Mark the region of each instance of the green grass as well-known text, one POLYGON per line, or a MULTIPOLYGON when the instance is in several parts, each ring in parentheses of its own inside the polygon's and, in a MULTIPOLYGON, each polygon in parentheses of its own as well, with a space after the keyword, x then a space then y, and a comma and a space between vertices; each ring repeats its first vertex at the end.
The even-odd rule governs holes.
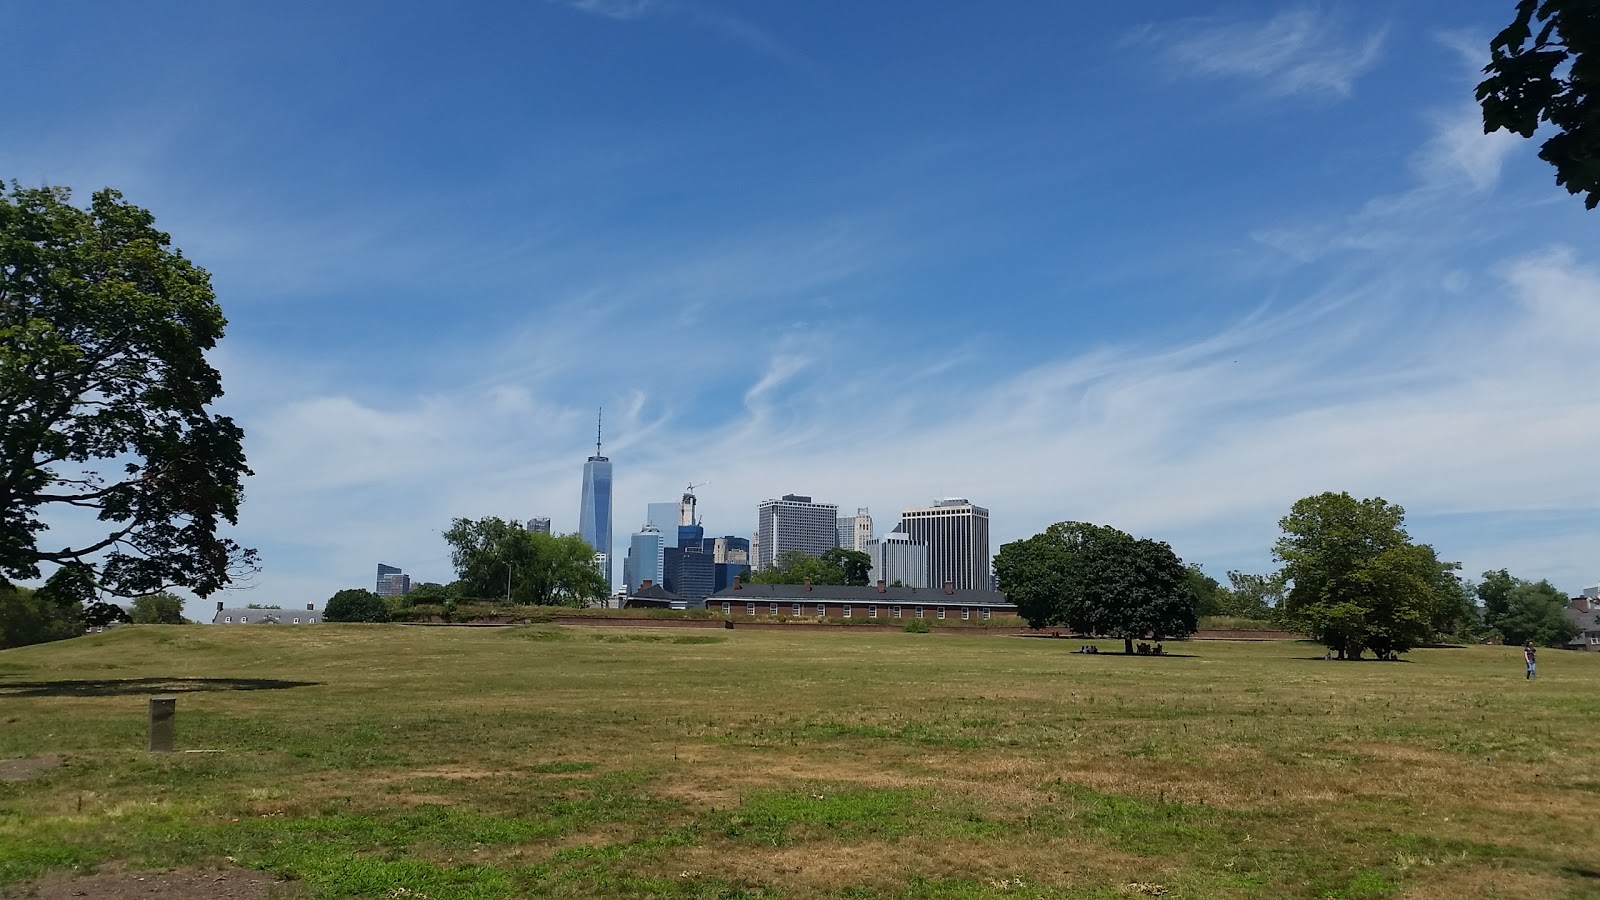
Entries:
POLYGON ((1418 650, 1403 663, 1323 663, 1319 647, 1295 643, 1174 642, 1170 658, 1071 654, 1080 642, 878 632, 644 631, 535 625, 505 629, 330 626, 283 628, 140 627, 0 653, 0 759, 58 754, 66 765, 32 781, 0 782, 0 891, 52 871, 236 864, 294 879, 310 897, 717 897, 942 898, 1163 896, 1181 898, 1581 897, 1600 891, 1592 856, 1600 787, 1590 762, 1600 748, 1600 655, 1550 653, 1530 685, 1514 647, 1418 650), (177 693, 179 746, 221 753, 144 753, 147 695, 177 693))

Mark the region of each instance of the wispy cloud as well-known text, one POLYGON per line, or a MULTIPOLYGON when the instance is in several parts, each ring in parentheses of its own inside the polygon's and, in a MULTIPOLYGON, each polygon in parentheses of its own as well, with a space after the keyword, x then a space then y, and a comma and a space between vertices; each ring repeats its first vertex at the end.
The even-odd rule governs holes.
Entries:
POLYGON ((550 0, 580 12, 620 21, 633 20, 660 9, 661 5, 658 0, 550 0))
POLYGON ((745 18, 684 2, 669 2, 665 0, 547 0, 580 12, 617 21, 634 21, 653 16, 678 18, 714 34, 749 51, 777 62, 797 73, 813 79, 822 77, 826 71, 818 61, 783 42, 766 29, 745 18))
POLYGON ((1154 47, 1167 64, 1188 74, 1253 80, 1270 96, 1308 95, 1341 98, 1350 96, 1355 81, 1379 60, 1388 33, 1384 27, 1356 36, 1347 35, 1334 18, 1312 7, 1298 7, 1280 13, 1267 20, 1225 20, 1194 18, 1141 26, 1124 43, 1154 47))

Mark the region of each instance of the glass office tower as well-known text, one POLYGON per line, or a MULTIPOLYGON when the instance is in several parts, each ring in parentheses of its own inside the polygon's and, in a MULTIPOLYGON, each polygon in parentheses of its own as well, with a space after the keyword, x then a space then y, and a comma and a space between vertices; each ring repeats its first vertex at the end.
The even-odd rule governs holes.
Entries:
POLYGON ((588 459, 584 467, 579 530, 580 536, 599 554, 603 554, 602 574, 610 591, 614 583, 612 575, 613 513, 613 473, 611 461, 601 453, 600 433, 597 426, 596 454, 588 459))

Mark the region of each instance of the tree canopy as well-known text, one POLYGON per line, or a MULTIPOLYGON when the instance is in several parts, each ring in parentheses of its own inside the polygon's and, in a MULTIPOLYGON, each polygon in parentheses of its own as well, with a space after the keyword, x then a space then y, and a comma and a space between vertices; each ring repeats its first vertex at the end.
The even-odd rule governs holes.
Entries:
POLYGON ((1560 647, 1580 632, 1564 613, 1567 597, 1547 581, 1531 582, 1512 576, 1505 569, 1485 572, 1477 588, 1477 595, 1483 602, 1485 623, 1507 644, 1521 644, 1527 641, 1543 646, 1560 647))
POLYGON ((96 192, 87 211, 73 207, 65 187, 24 188, 14 184, 0 199, 0 423, 0 580, 39 578, 45 567, 56 568, 88 592, 131 597, 181 585, 205 597, 254 569, 256 554, 217 534, 220 527, 236 522, 246 467, 240 428, 230 419, 207 410, 222 393, 220 376, 205 357, 223 335, 225 322, 205 272, 172 247, 169 236, 153 227, 154 217, 109 189, 96 192), (41 544, 53 510, 93 511, 102 528, 80 545, 41 544))
POLYGON ((1384 658, 1410 649, 1433 638, 1433 620, 1441 604, 1440 587, 1442 574, 1455 570, 1456 564, 1440 562, 1431 547, 1413 543, 1403 527, 1404 509, 1381 498, 1357 500, 1347 493, 1325 493, 1297 501, 1279 524, 1283 532, 1273 552, 1284 564, 1282 574, 1290 586, 1284 605, 1288 622, 1334 650, 1344 659, 1357 659, 1368 649, 1384 658))
POLYGON ((76 602, 21 586, 0 585, 0 649, 29 645, 73 637, 83 633, 83 606, 76 602))
POLYGON ((1031 627, 1065 626, 1078 633, 1123 638, 1126 652, 1133 653, 1133 639, 1147 637, 1158 640, 1186 636, 1196 631, 1196 594, 1190 582, 1191 573, 1166 543, 1138 538, 1110 527, 1081 522, 1061 522, 1032 537, 1003 545, 994 562, 1001 589, 1031 627))
POLYGON ((183 600, 171 593, 161 592, 134 598, 129 611, 131 622, 135 624, 162 624, 173 625, 190 624, 183 615, 183 600))
POLYGON ((519 524, 494 517, 476 519, 456 518, 444 533, 459 580, 457 587, 465 597, 504 598, 519 604, 581 606, 608 595, 610 587, 594 563, 594 550, 577 534, 555 535, 523 529, 519 524))
POLYGON ((863 552, 840 548, 832 548, 815 557, 797 549, 786 551, 779 555, 775 565, 754 573, 748 579, 751 583, 772 584, 801 584, 809 580, 812 584, 864 586, 868 584, 871 568, 871 557, 863 552))
POLYGON ((364 589, 344 589, 335 593, 326 604, 323 617, 325 622, 390 622, 390 612, 384 598, 372 591, 364 589))
POLYGON ((1482 108, 1485 134, 1504 129, 1530 139, 1544 122, 1556 129, 1541 145, 1538 156, 1556 169, 1556 182, 1573 194, 1586 194, 1585 206, 1593 210, 1600 202, 1600 10, 1594 0, 1519 0, 1513 21, 1490 42, 1491 61, 1483 70, 1487 76, 1476 88, 1476 97, 1482 108))

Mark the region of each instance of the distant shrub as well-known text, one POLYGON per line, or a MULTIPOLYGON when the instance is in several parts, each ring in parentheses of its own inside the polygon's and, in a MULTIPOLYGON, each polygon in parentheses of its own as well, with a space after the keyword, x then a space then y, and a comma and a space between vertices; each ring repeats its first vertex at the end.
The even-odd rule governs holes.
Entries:
POLYGON ((923 634, 930 633, 932 629, 931 625, 925 620, 919 619, 913 619, 905 624, 902 630, 906 633, 914 633, 923 634))

